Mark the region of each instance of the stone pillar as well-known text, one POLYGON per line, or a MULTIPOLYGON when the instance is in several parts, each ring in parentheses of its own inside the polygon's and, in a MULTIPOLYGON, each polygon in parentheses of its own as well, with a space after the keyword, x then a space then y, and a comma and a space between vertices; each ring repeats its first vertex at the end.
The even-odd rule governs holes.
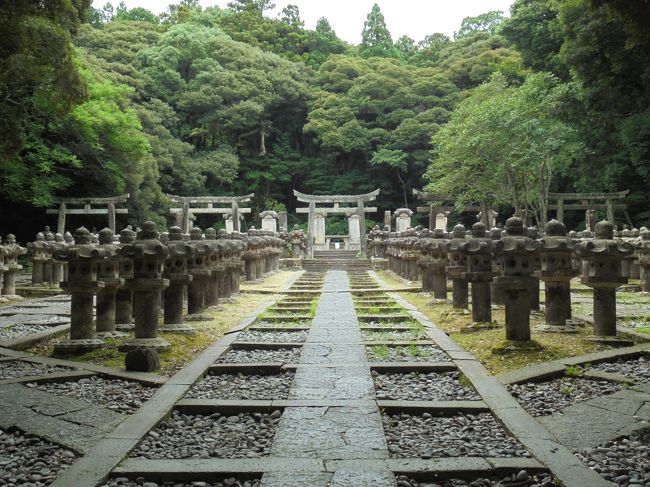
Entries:
POLYGON ((171 346, 167 341, 158 336, 159 317, 161 306, 161 292, 169 286, 169 280, 162 277, 164 262, 169 253, 169 249, 158 240, 159 236, 155 223, 149 221, 142 224, 142 230, 138 232, 136 240, 133 244, 124 246, 121 251, 124 255, 134 259, 134 277, 128 280, 126 284, 133 292, 133 310, 135 322, 135 338, 121 345, 119 349, 124 352, 139 348, 153 348, 159 351, 168 350, 171 346))
MULTIPOLYGON (((122 331, 127 330, 131 330, 134 328, 132 311, 133 297, 132 290, 126 286, 126 280, 133 278, 133 262, 131 258, 124 257, 120 251, 119 266, 119 276, 125 283, 119 287, 116 293, 116 328, 122 331)), ((137 234, 128 227, 120 232, 119 244, 120 248, 126 245, 130 245, 134 243, 137 234)))
POLYGON ((325 215, 321 213, 316 213, 314 216, 313 226, 314 224, 314 244, 316 250, 326 250, 325 245, 326 228, 325 221, 325 215))
POLYGON ((5 250, 3 246, 0 246, 0 303, 6 302, 8 298, 2 297, 2 293, 4 286, 4 275, 8 268, 5 264, 5 250))
POLYGON ((194 248, 193 253, 193 258, 188 260, 188 270, 193 279, 188 284, 188 315, 198 315, 205 309, 205 290, 206 282, 212 273, 208 267, 208 258, 210 250, 208 245, 202 241, 202 230, 198 227, 194 227, 190 233, 190 245, 194 248))
POLYGON ((8 234, 4 246, 4 260, 6 269, 4 275, 3 282, 4 286, 3 290, 3 294, 6 298, 14 300, 22 298, 16 294, 16 281, 17 275, 23 267, 18 264, 18 257, 26 254, 27 250, 16 243, 15 235, 11 234, 8 234))
POLYGON ((62 289, 71 295, 71 314, 70 339, 54 344, 54 353, 58 355, 79 354, 94 350, 103 346, 105 342, 95 337, 93 326, 93 302, 94 294, 104 287, 104 283, 98 280, 97 263, 105 257, 105 251, 97 248, 91 244, 91 234, 86 228, 82 227, 75 231, 75 245, 57 250, 55 255, 56 259, 68 262, 69 274, 69 279, 61 284, 62 289))
POLYGON ((292 254, 292 258, 296 259, 299 258, 303 258, 307 255, 307 238, 304 233, 296 223, 293 228, 293 229, 289 234, 290 241, 292 254))
POLYGON ((163 324, 159 331, 187 334, 195 334, 196 330, 183 322, 184 298, 188 284, 194 279, 188 271, 188 259, 192 259, 194 255, 194 248, 183 240, 182 228, 176 226, 169 229, 169 240, 166 244, 170 254, 166 257, 163 277, 169 280, 169 286, 164 292, 164 311, 163 324))
POLYGON ((55 239, 54 234, 50 231, 50 227, 46 225, 45 229, 44 234, 46 245, 44 250, 45 254, 45 259, 43 263, 43 283, 48 284, 54 284, 54 264, 53 262, 54 260, 52 255, 55 248, 55 239))
MULTIPOLYGON (((496 285, 493 278, 491 285, 492 305, 504 305, 503 290, 496 285)), ((494 227, 489 232, 490 239, 494 242, 493 243, 501 239, 502 230, 500 228, 494 227)), ((502 270, 500 261, 493 259, 493 266, 492 270, 494 276, 498 276, 502 274, 502 270)))
POLYGON ((287 211, 279 211, 278 214, 279 224, 280 228, 288 229, 288 216, 287 211))
POLYGON ((454 308, 461 309, 468 309, 468 283, 464 276, 467 271, 467 256, 463 253, 461 245, 465 243, 465 239, 466 231, 464 226, 459 224, 454 227, 452 234, 452 238, 447 245, 448 265, 446 269, 448 275, 452 280, 452 303, 454 308))
POLYGON ((413 213, 410 209, 406 208, 400 208, 395 211, 394 216, 396 220, 396 232, 401 232, 405 231, 411 227, 411 218, 413 213))
POLYGON ((355 213, 348 215, 348 224, 349 238, 350 250, 360 250, 361 240, 360 226, 360 222, 359 215, 355 213))
POLYGON ((496 285, 502 288, 505 305, 505 324, 507 340, 520 343, 512 346, 518 350, 524 347, 533 349, 538 347, 531 343, 524 344, 520 342, 530 342, 530 295, 532 284, 531 279, 533 254, 539 249, 539 243, 525 236, 525 228, 522 220, 517 217, 512 217, 506 221, 506 236, 495 243, 495 254, 500 257, 502 269, 502 276, 496 277, 496 285))
POLYGON ((467 257, 467 271, 464 276, 466 281, 471 282, 472 302, 472 319, 474 323, 492 323, 491 292, 491 282, 493 278, 492 265, 492 240, 487 237, 486 226, 482 223, 478 222, 473 225, 472 230, 472 239, 468 242, 461 244, 460 249, 467 257))
POLYGON ((217 306, 220 292, 219 285, 225 270, 224 266, 220 262, 223 256, 223 245, 215 239, 217 234, 214 228, 208 228, 205 232, 205 242, 208 246, 209 250, 207 257, 208 268, 210 271, 210 276, 205 282, 205 307, 217 306))
MULTIPOLYGON (((540 280, 535 272, 541 270, 541 258, 539 253, 535 253, 532 260, 533 270, 533 274, 531 277, 531 297, 530 307, 531 311, 540 311, 540 280)), ((526 231, 526 235, 533 240, 537 240, 538 236, 538 231, 536 227, 529 227, 526 231)))
POLYGON ((392 218, 390 210, 386 210, 384 213, 384 229, 390 233, 391 229, 392 218))
POLYGON ((614 240, 614 227, 611 222, 604 220, 595 225, 595 239, 580 243, 576 248, 583 263, 582 283, 594 289, 594 334, 596 340, 605 342, 622 341, 616 337, 616 288, 626 283, 628 279, 622 272, 622 261, 632 255, 634 248, 630 243, 614 240))
POLYGON ((114 232, 108 228, 106 228, 99 232, 99 247, 105 252, 104 259, 98 262, 98 278, 104 283, 104 287, 97 292, 96 319, 96 329, 98 336, 104 337, 111 336, 119 336, 123 334, 116 331, 116 294, 118 289, 125 284, 124 279, 119 277, 119 261, 118 248, 114 243, 114 232))
POLYGON ((550 220, 545 227, 545 236, 541 238, 540 260, 541 268, 536 273, 545 284, 545 326, 538 327, 538 331, 553 332, 577 332, 576 328, 566 323, 567 319, 571 317, 570 280, 578 274, 578 270, 573 268, 572 263, 574 243, 567 235, 566 226, 557 220, 550 220))

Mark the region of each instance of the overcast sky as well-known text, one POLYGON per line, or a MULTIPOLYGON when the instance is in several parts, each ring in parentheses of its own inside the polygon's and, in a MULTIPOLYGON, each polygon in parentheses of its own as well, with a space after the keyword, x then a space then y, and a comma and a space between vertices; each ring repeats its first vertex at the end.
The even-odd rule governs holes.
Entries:
MULTIPOLYGON (((374 3, 379 3, 394 41, 402 35, 407 35, 419 42, 427 35, 436 32, 441 32, 451 36, 458 29, 463 18, 469 16, 473 16, 493 10, 502 10, 507 16, 513 0, 276 0, 276 9, 266 14, 274 18, 288 3, 297 4, 307 28, 314 28, 317 20, 321 17, 326 17, 340 38, 357 45, 360 41, 364 22, 374 3)), ((157 13, 164 11, 169 3, 174 3, 167 0, 124 0, 128 8, 143 7, 157 13)), ((201 0, 202 7, 218 5, 224 8, 229 0, 201 0)), ((98 9, 109 0, 93 0, 93 6, 98 9)), ((112 0, 111 2, 115 7, 120 0, 112 0)))

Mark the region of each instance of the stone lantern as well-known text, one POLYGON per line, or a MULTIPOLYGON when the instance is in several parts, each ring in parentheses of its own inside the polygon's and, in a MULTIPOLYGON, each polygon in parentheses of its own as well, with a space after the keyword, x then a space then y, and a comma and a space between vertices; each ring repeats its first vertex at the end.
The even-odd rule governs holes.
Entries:
POLYGON ((4 275, 4 282, 3 294, 6 298, 14 300, 22 298, 16 294, 16 281, 17 275, 23 267, 18 264, 18 257, 26 254, 27 250, 16 243, 15 235, 9 233, 4 244, 4 264, 6 268, 4 275))
POLYGON ((423 291, 428 292, 433 292, 434 299, 441 300, 446 300, 447 296, 447 290, 446 267, 448 263, 447 251, 446 247, 447 241, 444 237, 444 231, 440 228, 433 229, 433 238, 429 238, 421 239, 416 245, 424 256, 421 261, 422 275, 423 291))
POLYGON ((55 248, 55 238, 54 234, 50 230, 48 225, 45 228, 44 236, 46 244, 45 253, 45 259, 43 263, 43 282, 46 284, 57 284, 54 280, 54 265, 53 252, 55 248))
POLYGON ((99 232, 99 247, 104 253, 104 259, 98 262, 98 279, 104 282, 104 287, 97 292, 96 317, 96 330, 100 336, 119 336, 123 334, 116 332, 116 294, 118 289, 125 284, 125 279, 120 277, 119 268, 120 268, 119 251, 118 246, 114 244, 114 232, 107 228, 105 228, 99 232))
POLYGON ((153 348, 159 351, 168 350, 171 346, 167 341, 158 336, 159 315, 161 307, 161 295, 163 290, 169 286, 169 280, 162 277, 165 260, 169 253, 169 249, 158 240, 159 235, 154 222, 148 221, 142 225, 142 230, 137 233, 136 241, 132 244, 124 246, 121 250, 122 255, 133 259, 133 278, 127 280, 126 284, 133 292, 133 309, 135 325, 135 338, 125 343, 120 347, 120 351, 128 351, 140 348, 153 348))
POLYGON ((472 319, 474 323, 492 323, 491 296, 491 283, 494 276, 492 264, 493 258, 493 241, 487 237, 486 228, 483 223, 477 222, 472 227, 472 239, 460 245, 459 250, 466 255, 467 270, 464 274, 464 279, 472 284, 471 288, 472 296, 472 319))
POLYGON ((403 250, 401 254, 403 262, 403 277, 410 281, 417 281, 419 278, 419 262, 421 254, 415 246, 420 239, 417 235, 415 229, 410 229, 405 232, 406 236, 403 240, 403 250))
MULTIPOLYGON (((533 267, 531 295, 530 309, 533 311, 540 311, 540 280, 535 272, 541 270, 541 257, 539 253, 533 253, 533 267)), ((537 240, 539 236, 538 228, 534 227, 528 227, 525 232, 527 237, 533 240, 537 240)))
POLYGON ((189 334, 195 334, 196 330, 192 327, 183 323, 183 310, 185 290, 193 278, 188 269, 188 260, 192 259, 194 254, 194 248, 183 240, 183 235, 180 227, 175 226, 169 229, 169 239, 166 244, 169 250, 169 254, 165 262, 164 277, 169 280, 169 286, 164 292, 164 313, 163 324, 159 331, 189 334))
POLYGON ((217 241, 217 231, 213 228, 208 228, 205 232, 205 242, 208 246, 209 250, 207 257, 208 267, 211 272, 209 279, 206 281, 205 296, 205 306, 217 306, 223 290, 222 288, 225 274, 225 265, 223 264, 224 252, 224 247, 223 242, 217 241))
POLYGON ((595 225, 595 239, 580 243, 577 247, 577 251, 583 263, 582 270, 581 283, 593 288, 594 333, 601 341, 616 342, 616 288, 626 283, 628 279, 623 273, 622 266, 623 259, 629 258, 634 251, 634 247, 628 242, 622 242, 613 238, 614 228, 611 222, 604 220, 595 225))
POLYGON ((70 339, 54 345, 55 354, 63 355, 84 353, 102 347, 105 343, 100 339, 95 338, 93 327, 93 299, 95 294, 104 287, 104 283, 98 280, 98 263, 106 256, 106 251, 92 245, 90 233, 84 226, 75 231, 75 244, 55 251, 54 257, 58 260, 68 262, 68 280, 61 283, 61 288, 71 295, 71 314, 70 339))
MULTIPOLYGON (((502 290, 496 286, 493 279, 491 286, 492 304, 495 305, 503 305, 504 303, 502 290)), ((497 227, 493 227, 489 233, 490 238, 494 243, 502 238, 502 229, 497 227)), ((493 259, 493 272, 495 276, 501 275, 501 264, 497 259, 493 259)))
POLYGON ((193 279, 188 284, 188 315, 198 315, 205 309, 205 291, 206 283, 211 275, 211 271, 208 267, 208 257, 210 252, 210 248, 202 239, 202 230, 198 227, 193 227, 190 232, 190 244, 194 249, 192 258, 188 260, 188 270, 193 279))
POLYGON ((638 259, 638 264, 640 268, 640 277, 642 281, 642 292, 650 292, 650 232, 646 229, 640 233, 640 239, 636 245, 636 252, 638 259))
POLYGON ((36 240, 27 244, 27 247, 30 253, 32 264, 32 284, 42 284, 44 281, 44 265, 49 257, 49 245, 45 240, 44 233, 40 232, 36 234, 36 240))
MULTIPOLYGON (((116 295, 116 328, 122 330, 131 330, 134 328, 133 323, 133 295, 132 291, 126 284, 126 280, 133 278, 133 260, 119 253, 119 278, 125 280, 125 284, 120 286, 117 290, 116 295)), ((135 243, 136 234, 132 229, 127 228, 120 231, 119 242, 120 248, 135 243)))
MULTIPOLYGON (((6 302, 7 298, 2 296, 2 293, 4 285, 4 273, 8 270, 8 266, 5 263, 5 251, 4 247, 0 245, 0 303, 6 302)), ((1 245, 1 240, 0 243, 1 245)))
MULTIPOLYGON (((236 295, 239 294, 240 288, 241 275, 244 269, 244 263, 242 259, 242 253, 246 250, 247 246, 243 240, 242 234, 238 233, 233 233, 230 240, 232 247, 232 252, 229 263, 229 268, 231 271, 231 285, 232 295, 236 295)), ((228 235, 224 232, 219 231, 219 239, 229 239, 228 235)))
POLYGON ((529 342, 531 338, 530 327, 530 295, 533 283, 531 276, 533 269, 535 252, 539 249, 539 243, 525 236, 525 228, 521 219, 517 217, 512 217, 506 221, 506 236, 494 244, 495 255, 501 260, 502 275, 494 278, 496 285, 500 287, 503 292, 505 308, 505 318, 506 340, 518 342, 529 342))
POLYGON ((244 262, 246 281, 248 282, 252 282, 256 281, 257 277, 257 266, 255 261, 258 243, 256 238, 251 236, 250 229, 248 234, 245 238, 244 241, 246 245, 246 250, 242 254, 242 258, 244 262))
POLYGON ((292 258, 297 259, 304 258, 305 256, 307 240, 303 230, 296 224, 293 229, 289 234, 291 248, 291 252, 292 258))
MULTIPOLYGON (((52 282, 57 285, 65 279, 65 263, 55 260, 53 260, 52 282)), ((53 250, 61 249, 66 247, 63 235, 57 232, 54 236, 53 250)))
POLYGON ((552 332, 575 332, 576 330, 573 326, 567 325, 566 320, 571 318, 570 280, 579 273, 572 264, 575 244, 573 240, 567 236, 566 225, 556 220, 550 220, 545 227, 545 236, 541 238, 540 259, 541 268, 536 273, 545 284, 545 325, 537 328, 541 331, 552 332))
POLYGON ((446 269, 448 275, 452 280, 452 304, 454 308, 461 309, 468 309, 468 283, 464 276, 467 271, 467 257, 461 249, 465 241, 466 231, 464 226, 460 224, 455 226, 452 232, 452 238, 447 244, 448 265, 446 269))

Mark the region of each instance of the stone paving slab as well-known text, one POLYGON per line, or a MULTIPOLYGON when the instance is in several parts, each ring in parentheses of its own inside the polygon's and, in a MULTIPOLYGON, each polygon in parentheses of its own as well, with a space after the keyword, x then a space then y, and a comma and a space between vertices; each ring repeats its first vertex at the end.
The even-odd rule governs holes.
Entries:
POLYGON ((292 407, 285 409, 272 446, 271 455, 279 457, 297 457, 327 459, 342 459, 388 458, 388 452, 380 415, 376 405, 364 408, 337 407, 305 408, 292 407))
POLYGON ((70 397, 61 397, 33 388, 28 388, 18 384, 0 385, 0 410, 4 413, 0 414, 0 427, 5 428, 16 427, 28 433, 36 435, 65 446, 74 451, 82 453, 86 452, 125 419, 124 415, 99 406, 70 397))
POLYGON ((563 410, 562 414, 558 414, 537 418, 539 422, 546 426, 560 442, 571 448, 579 449, 596 446, 621 436, 627 435, 636 430, 647 427, 650 420, 650 391, 642 392, 644 388, 633 388, 574 404, 563 410))
POLYGON ((374 384, 367 371, 367 367, 358 365, 342 366, 337 365, 332 367, 309 368, 299 367, 294 378, 294 386, 289 394, 289 399, 329 399, 333 400, 342 399, 369 399, 374 397, 374 384))

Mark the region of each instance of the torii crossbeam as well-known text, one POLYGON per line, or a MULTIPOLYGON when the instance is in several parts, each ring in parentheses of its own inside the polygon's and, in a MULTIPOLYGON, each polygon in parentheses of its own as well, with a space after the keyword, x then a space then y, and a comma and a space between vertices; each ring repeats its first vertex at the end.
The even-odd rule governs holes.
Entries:
POLYGON ((187 234, 190 230, 190 219, 191 215, 200 214, 220 214, 225 215, 229 213, 232 215, 233 223, 233 231, 240 232, 240 223, 239 218, 240 214, 246 214, 251 213, 251 208, 240 208, 239 205, 250 201, 254 197, 254 193, 241 196, 213 196, 187 197, 172 195, 167 195, 174 203, 179 203, 183 206, 179 208, 170 208, 170 213, 176 215, 181 214, 180 225, 183 233, 187 234), (214 207, 215 204, 226 205, 231 205, 225 208, 214 207))

